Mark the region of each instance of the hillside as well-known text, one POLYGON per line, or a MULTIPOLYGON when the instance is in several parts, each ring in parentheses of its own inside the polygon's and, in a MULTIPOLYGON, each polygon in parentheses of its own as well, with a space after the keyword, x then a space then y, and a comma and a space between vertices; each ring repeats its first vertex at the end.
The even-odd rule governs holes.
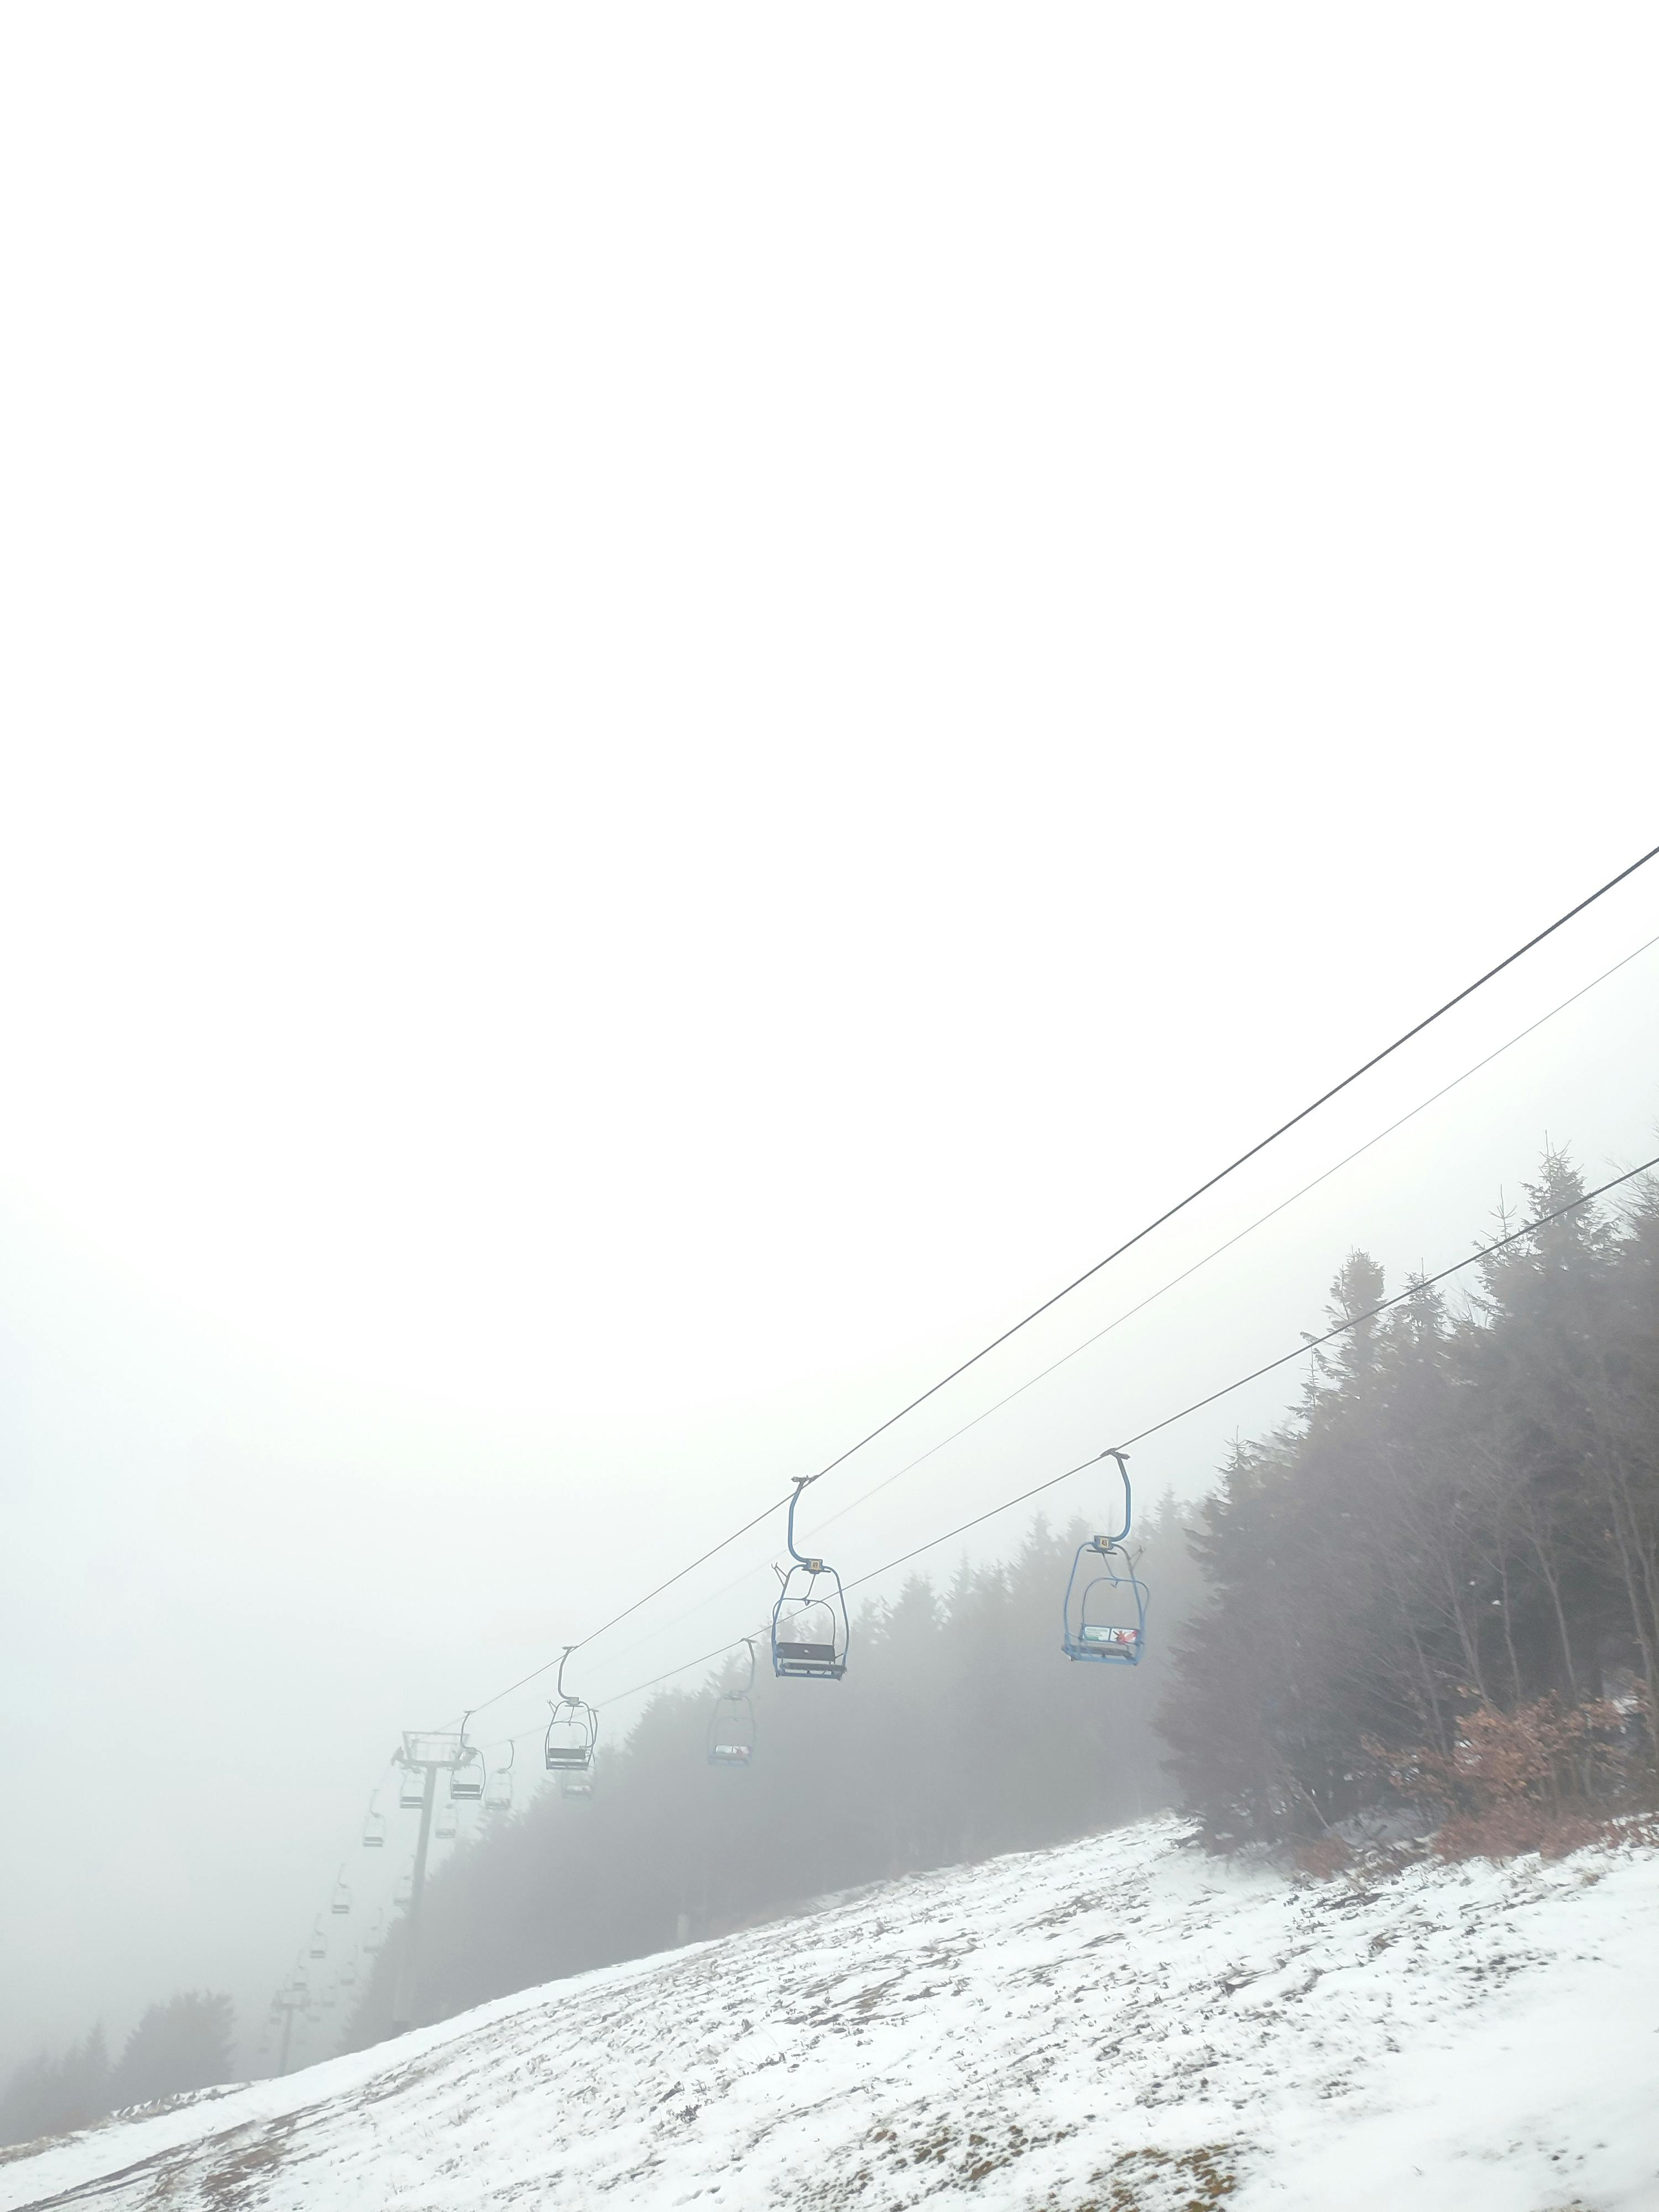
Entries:
POLYGON ((1305 1888, 1203 1859, 1163 1820, 1044 1851, 888 1883, 739 1935, 556 1983, 289 2078, 207 2094, 0 2162, 0 2212, 74 2203, 119 2212, 165 2204, 173 2212, 355 2212, 535 2205, 550 2212, 679 2206, 1021 2208, 1021 2212, 1166 2212, 1225 2200, 1237 2211, 1451 2212, 1654 2212, 1659 2192, 1659 1856, 1589 1852, 1560 1863, 1421 1867, 1367 1891, 1342 1880, 1305 1888))

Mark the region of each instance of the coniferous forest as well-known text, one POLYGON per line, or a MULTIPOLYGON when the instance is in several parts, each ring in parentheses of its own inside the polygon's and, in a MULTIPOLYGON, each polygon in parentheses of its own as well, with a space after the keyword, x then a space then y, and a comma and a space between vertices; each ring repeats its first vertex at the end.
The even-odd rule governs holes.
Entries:
MULTIPOLYGON (((654 1697, 623 1746, 600 1753, 592 1798, 568 1798, 550 1785, 518 1815, 464 1848, 428 1884, 423 1916, 418 2012, 432 2019, 508 1990, 750 1923, 822 1895, 915 1870, 1046 1844, 1153 1812, 1169 1798, 1154 1714, 1171 1671, 1169 1630, 1192 1607, 1200 1587, 1182 1516, 1168 1502, 1147 1517, 1139 1559, 1160 1628, 1139 1669, 1068 1665, 1060 1651, 1060 1599, 1075 1547, 1093 1532, 1080 1522, 1060 1534, 1038 1522, 1008 1567, 960 1570, 945 1589, 915 1576, 891 1605, 868 1605, 853 1618, 849 1670, 840 1683, 755 1681, 756 1759, 747 1769, 711 1767, 706 1748, 714 1687, 654 1697)), ((394 1930, 349 2029, 349 2048, 386 2034, 401 1954, 394 1930)))
MULTIPOLYGON (((1466 1850, 1568 1848, 1596 1820, 1644 1814, 1656 1803, 1652 1686, 1659 1677, 1659 1185, 1632 1183, 1621 1206, 1578 1204, 1585 1186, 1570 1158, 1547 1151, 1522 1209, 1493 1232, 1559 1213, 1461 1277, 1455 1296, 1389 1283, 1368 1255, 1352 1251, 1329 1288, 1330 1342, 1311 1348, 1300 1402, 1271 1435, 1234 1443, 1212 1493, 1194 1509, 1165 1499, 1137 1523, 1140 1571, 1152 1591, 1146 1660, 1136 1669, 1069 1666, 1059 1650, 1060 1598, 1074 1549, 1092 1530, 1034 1523, 1009 1564, 961 1567, 941 1586, 920 1575, 854 1617, 849 1672, 840 1684, 754 1682, 757 1754, 747 1767, 711 1766, 707 1747, 716 1693, 747 1674, 735 1664, 695 1690, 657 1693, 625 1741, 602 1745, 592 1796, 570 1798, 549 1782, 459 1848, 427 1886, 417 2015, 429 2021, 525 1987, 753 1923, 834 1892, 937 1866, 1049 1844, 1172 1806, 1194 1817, 1194 1838, 1213 1850, 1269 1849, 1326 1870, 1368 1837, 1436 1835, 1466 1850)), ((21 2069, 0 2108, 12 2136, 205 2079, 198 2021, 156 2013, 112 2071, 100 2040, 21 2069)), ((390 2033, 403 1931, 394 1928, 344 2031, 347 2049, 390 2033)))
POLYGON ((231 2076, 234 2063, 234 2008, 228 1995, 191 1990, 148 2007, 113 2062, 101 2026, 94 2026, 82 2041, 59 2057, 42 2052, 17 2069, 0 2093, 0 2143, 19 2142, 85 2126, 111 2112, 220 2083, 231 2076))
MULTIPOLYGON (((1585 1184, 1568 1158, 1547 1152, 1519 1221, 1561 1216, 1480 1263, 1478 1285, 1456 1304, 1427 1290, 1316 1352, 1302 1405, 1272 1437, 1237 1445, 1193 1534, 1207 1598, 1185 1631, 1176 1685, 1161 1715, 1180 1804, 1201 1815, 1212 1842, 1316 1842, 1358 1811, 1400 1800, 1471 1819, 1520 1807, 1644 1800, 1653 1786, 1652 1688, 1659 1676, 1659 1189, 1644 1178, 1623 1211, 1579 1205, 1585 1184)), ((1366 1314, 1386 1293, 1380 1269, 1356 1251, 1332 1285, 1330 1322, 1366 1314)))
MULTIPOLYGON (((1301 1403, 1273 1435, 1234 1444, 1214 1493, 1191 1514, 1166 1501, 1146 1525, 1141 1571, 1155 1593, 1146 1663, 1133 1671, 1068 1666, 1058 1652, 1058 1596, 1083 1528, 1034 1526, 1011 1565, 962 1569, 943 1589, 921 1577, 854 1623, 854 1663, 839 1686, 757 1684, 760 1753, 747 1771, 711 1770, 704 1754, 712 1690, 656 1697, 625 1745, 606 1755, 592 1800, 548 1794, 460 1853, 428 1887, 421 1971, 422 2016, 766 1917, 830 1891, 955 1861, 1055 1842, 1170 1804, 1195 1815, 1211 1847, 1338 1848, 1356 1832, 1473 1818, 1475 1844, 1547 1841, 1569 1807, 1582 1815, 1650 1802, 1654 1779, 1649 1689, 1659 1662, 1659 1188, 1640 1183, 1624 1209, 1576 1206, 1586 1186, 1567 1157, 1548 1151, 1521 1211, 1493 1231, 1574 1208, 1480 1264, 1455 1298, 1428 1290, 1364 1320, 1393 1289, 1367 1255, 1352 1252, 1332 1283, 1326 1327, 1354 1322, 1311 1355, 1301 1403)), ((394 1935, 349 2029, 354 2046, 386 2033, 399 1951, 394 1935)))

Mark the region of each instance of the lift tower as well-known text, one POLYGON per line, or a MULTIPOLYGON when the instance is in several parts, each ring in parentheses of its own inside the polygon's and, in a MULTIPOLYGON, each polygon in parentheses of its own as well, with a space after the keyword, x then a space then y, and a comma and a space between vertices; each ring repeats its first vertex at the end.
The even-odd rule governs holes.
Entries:
POLYGON ((412 1888, 393 2012, 392 2028, 395 2033, 405 2032, 413 2023, 424 1885, 438 1775, 453 1771, 469 1754, 463 1732, 405 1730, 401 1748, 395 1755, 396 1764, 423 1773, 420 1827, 413 1869, 412 1888))
POLYGON ((279 2077, 287 2075, 292 2030, 295 2013, 303 2009, 309 2001, 308 1987, 298 1970, 278 1991, 274 2000, 273 2009, 280 2009, 283 2025, 277 2071, 279 2077))

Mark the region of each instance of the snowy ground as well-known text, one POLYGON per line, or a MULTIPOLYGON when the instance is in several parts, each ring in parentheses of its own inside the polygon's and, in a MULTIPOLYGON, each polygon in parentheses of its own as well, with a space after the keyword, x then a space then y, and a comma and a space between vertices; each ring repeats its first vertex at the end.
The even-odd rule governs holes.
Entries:
POLYGON ((1160 1821, 1053 1850, 895 1882, 785 1922, 523 1994, 371 2051, 103 2128, 0 2164, 0 2209, 75 2203, 109 2212, 464 2212, 475 2206, 650 2212, 702 2201, 705 2211, 927 2206, 930 2212, 1176 2212, 1225 2201, 1229 2212, 1659 2212, 1659 1854, 1586 1854, 1560 1863, 1418 1869, 1367 1893, 1341 1881, 1303 1889, 1203 1861, 1160 1821))

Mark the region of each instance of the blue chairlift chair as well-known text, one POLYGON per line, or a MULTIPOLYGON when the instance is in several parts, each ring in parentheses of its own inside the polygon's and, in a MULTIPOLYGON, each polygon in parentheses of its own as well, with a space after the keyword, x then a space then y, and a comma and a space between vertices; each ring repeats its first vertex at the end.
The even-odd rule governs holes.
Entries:
POLYGON ((1078 1549, 1066 1588, 1063 1616, 1063 1648, 1070 1660, 1121 1665, 1139 1665, 1146 1650, 1146 1621, 1149 1594, 1123 1546, 1132 1526, 1132 1496, 1125 1453, 1113 1449, 1105 1455, 1116 1462, 1123 1492, 1122 1526, 1111 1534, 1097 1534, 1078 1549))

